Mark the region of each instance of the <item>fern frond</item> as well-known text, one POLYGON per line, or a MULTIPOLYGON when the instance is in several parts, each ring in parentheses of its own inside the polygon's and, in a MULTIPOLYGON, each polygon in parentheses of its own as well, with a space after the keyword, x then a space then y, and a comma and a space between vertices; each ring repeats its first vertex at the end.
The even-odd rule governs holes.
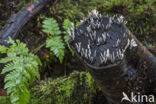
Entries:
POLYGON ((0 46, 0 53, 6 53, 6 52, 8 48, 4 46, 0 46))
POLYGON ((71 28, 72 27, 72 23, 69 19, 65 19, 63 23, 63 27, 66 32, 69 32, 67 30, 71 28))
POLYGON ((13 63, 9 63, 11 64, 6 64, 1 73, 1 74, 5 74, 6 72, 10 72, 11 71, 17 67, 19 67, 13 63))
POLYGON ((42 28, 43 26, 43 32, 48 33, 46 34, 57 35, 61 34, 61 32, 59 28, 58 24, 56 20, 52 18, 46 18, 43 22, 42 28))
POLYGON ((70 36, 69 35, 65 35, 64 37, 65 43, 66 43, 68 48, 72 54, 72 56, 74 56, 74 52, 70 46, 68 41, 70 40, 70 36))
POLYGON ((56 56, 57 57, 59 58, 60 62, 61 63, 62 63, 64 55, 64 49, 65 51, 64 43, 62 41, 61 36, 56 36, 54 37, 50 36, 46 41, 46 47, 50 48, 50 49, 56 56))
MULTIPOLYGON (((60 62, 61 63, 62 63, 64 55, 65 48, 63 40, 60 38, 62 37, 58 35, 62 33, 61 32, 58 25, 57 21, 53 18, 46 18, 43 22, 42 26, 43 28, 43 32, 48 33, 46 34, 50 34, 53 36, 48 37, 46 41, 46 47, 50 48, 50 49, 56 56, 57 57, 59 58, 60 62)), ((68 42, 70 38, 70 36, 68 34, 68 28, 69 30, 72 26, 72 22, 69 19, 65 19, 63 23, 63 27, 65 31, 62 32, 65 34, 64 39, 67 46, 72 53, 72 55, 74 55, 74 51, 70 48, 70 46, 68 42)))
POLYGON ((2 58, 0 59, 0 63, 6 63, 12 61, 12 58, 6 57, 7 58, 2 58))
POLYGON ((11 44, 12 46, 16 45, 15 41, 11 39, 11 37, 9 37, 9 40, 8 38, 7 43, 11 44))
POLYGON ((28 53, 29 50, 24 43, 22 43, 18 40, 15 41, 10 38, 9 39, 9 43, 12 45, 8 48, 4 48, 4 46, 2 51, 0 51, 2 53, 6 53, 7 55, 7 57, 0 59, 0 63, 6 63, 6 64, 1 73, 2 74, 7 73, 4 80, 5 84, 4 88, 7 89, 7 94, 10 95, 11 103, 14 104, 28 104, 30 98, 29 85, 30 84, 31 84, 35 81, 36 77, 40 80, 40 74, 39 76, 38 66, 41 65, 42 65, 39 58, 36 56, 30 53, 28 53))
POLYGON ((64 30, 65 35, 64 38, 65 42, 67 45, 67 46, 72 54, 72 56, 74 56, 74 52, 70 46, 68 41, 70 40, 70 37, 68 33, 68 30, 70 30, 72 26, 72 22, 68 19, 65 19, 63 23, 63 27, 65 31, 64 30))

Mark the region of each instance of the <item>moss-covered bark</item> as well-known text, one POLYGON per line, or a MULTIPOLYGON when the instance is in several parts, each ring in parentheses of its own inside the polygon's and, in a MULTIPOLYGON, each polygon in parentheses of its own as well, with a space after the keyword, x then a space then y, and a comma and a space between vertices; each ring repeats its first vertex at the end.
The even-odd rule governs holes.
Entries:
MULTIPOLYGON (((97 86, 93 79, 92 78, 89 73, 84 72, 80 72, 74 71, 75 72, 71 73, 69 77, 62 77, 52 80, 41 81, 39 84, 32 88, 32 97, 30 103, 31 104, 92 104, 98 101, 95 101, 96 95, 97 97, 97 92, 100 92, 100 90, 97 86)), ((103 100, 104 102, 104 99, 103 100)))

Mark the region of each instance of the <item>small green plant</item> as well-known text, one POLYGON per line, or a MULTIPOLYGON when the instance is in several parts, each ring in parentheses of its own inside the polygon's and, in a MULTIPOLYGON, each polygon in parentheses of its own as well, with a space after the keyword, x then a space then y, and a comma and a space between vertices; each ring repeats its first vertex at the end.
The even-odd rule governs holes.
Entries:
POLYGON ((29 53, 29 49, 26 46, 26 44, 22 43, 18 40, 15 41, 10 38, 9 37, 8 43, 12 45, 9 48, 4 46, 0 46, 0 53, 6 53, 7 56, 5 58, 1 58, 0 61, 0 63, 6 64, 1 73, 2 74, 6 74, 5 78, 4 80, 5 84, 4 88, 7 89, 7 93, 10 97, 11 103, 14 104, 28 104, 30 98, 29 85, 30 84, 32 84, 35 80, 37 76, 38 81, 39 79, 40 81, 40 74, 39 76, 38 66, 41 65, 40 59, 36 56, 33 54, 29 53))
POLYGON ((72 26, 72 22, 71 22, 67 19, 64 21, 63 26, 64 31, 60 31, 60 29, 57 22, 54 18, 46 18, 43 22, 42 28, 43 26, 43 32, 48 33, 46 34, 51 35, 47 38, 46 43, 46 47, 49 48, 50 48, 50 49, 56 56, 57 57, 59 58, 60 62, 61 63, 62 63, 65 52, 65 44, 67 45, 69 49, 72 53, 73 56, 74 54, 74 53, 72 49, 70 47, 68 42, 70 38, 69 34, 68 36, 68 31, 71 27, 72 26), (60 34, 61 34, 63 33, 65 34, 64 39, 64 40, 62 39, 60 34))
POLYGON ((64 38, 65 42, 67 45, 73 56, 74 54, 74 52, 71 48, 68 42, 70 40, 70 36, 68 34, 68 30, 70 30, 72 26, 73 23, 68 19, 65 19, 63 23, 64 33, 65 34, 64 38))

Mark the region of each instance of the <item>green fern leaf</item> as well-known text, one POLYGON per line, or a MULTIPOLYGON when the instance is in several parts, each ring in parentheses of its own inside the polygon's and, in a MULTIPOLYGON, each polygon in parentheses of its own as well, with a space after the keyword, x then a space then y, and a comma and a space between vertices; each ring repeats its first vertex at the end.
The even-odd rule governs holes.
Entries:
POLYGON ((5 84, 4 88, 7 89, 7 94, 10 95, 10 99, 12 104, 28 104, 30 98, 29 85, 30 84, 31 84, 35 81, 36 77, 39 79, 40 79, 39 71, 38 70, 38 66, 41 65, 42 65, 38 57, 30 53, 28 53, 29 50, 24 43, 20 43, 20 41, 18 40, 15 41, 10 38, 9 37, 9 42, 11 45, 10 47, 5 49, 4 46, 2 51, 0 51, 2 53, 6 53, 7 55, 7 57, 0 59, 0 63, 6 63, 6 64, 1 73, 2 74, 7 73, 4 80, 5 84))
POLYGON ((0 59, 0 63, 6 63, 12 61, 12 58, 6 57, 7 58, 2 58, 0 59))
POLYGON ((70 40, 70 36, 69 35, 65 35, 64 38, 65 42, 67 45, 67 46, 72 54, 72 56, 74 56, 74 52, 70 46, 68 41, 70 40))
POLYGON ((69 19, 65 19, 63 23, 63 27, 66 32, 69 32, 67 30, 71 28, 72 27, 72 23, 69 19))
POLYGON ((10 38, 12 37, 9 37, 9 40, 6 42, 13 45, 16 45, 15 41, 10 38))
POLYGON ((11 64, 6 64, 1 73, 2 74, 6 73, 7 72, 11 71, 17 67, 14 63, 9 63, 11 64))
POLYGON ((63 27, 65 31, 64 30, 65 35, 64 38, 65 42, 67 45, 67 46, 72 54, 73 57, 74 55, 74 51, 72 49, 69 44, 70 37, 68 33, 68 30, 70 30, 72 26, 73 23, 68 19, 65 19, 63 23, 63 27))
POLYGON ((0 53, 6 53, 6 52, 8 48, 4 46, 0 46, 0 53))
POLYGON ((62 63, 64 55, 64 49, 65 51, 64 43, 62 41, 61 36, 56 36, 54 37, 50 36, 46 41, 46 47, 50 48, 51 51, 59 58, 60 62, 61 63, 62 63))
POLYGON ((43 32, 48 33, 46 34, 57 35, 61 34, 61 32, 59 28, 58 24, 56 20, 52 18, 46 18, 43 22, 42 28, 43 26, 43 32))
POLYGON ((11 87, 15 87, 17 85, 15 83, 17 82, 9 81, 5 84, 4 89, 6 89, 11 87))

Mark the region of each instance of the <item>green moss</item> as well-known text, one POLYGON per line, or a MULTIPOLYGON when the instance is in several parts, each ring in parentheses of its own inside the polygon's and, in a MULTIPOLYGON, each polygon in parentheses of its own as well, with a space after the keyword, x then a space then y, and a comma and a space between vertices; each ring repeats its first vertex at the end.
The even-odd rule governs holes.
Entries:
POLYGON ((73 22, 77 23, 81 19, 87 15, 91 10, 96 9, 102 13, 103 14, 115 15, 116 14, 122 15, 124 16, 126 21, 128 21, 127 25, 130 30, 141 39, 146 37, 153 37, 156 32, 154 26, 155 28, 156 21, 155 23, 156 15, 155 16, 156 11, 155 0, 84 0, 73 1, 71 0, 60 0, 54 5, 50 8, 50 13, 61 23, 65 17, 66 18, 70 19, 73 22))
POLYGON ((0 104, 11 104, 9 98, 5 96, 0 96, 0 104))
POLYGON ((69 77, 61 77, 53 80, 41 81, 39 84, 32 88, 32 97, 30 103, 31 104, 91 104, 92 100, 92 98, 96 95, 96 91, 99 90, 95 83, 91 77, 89 73, 84 72, 80 72, 74 71, 75 72, 71 73, 69 77))

